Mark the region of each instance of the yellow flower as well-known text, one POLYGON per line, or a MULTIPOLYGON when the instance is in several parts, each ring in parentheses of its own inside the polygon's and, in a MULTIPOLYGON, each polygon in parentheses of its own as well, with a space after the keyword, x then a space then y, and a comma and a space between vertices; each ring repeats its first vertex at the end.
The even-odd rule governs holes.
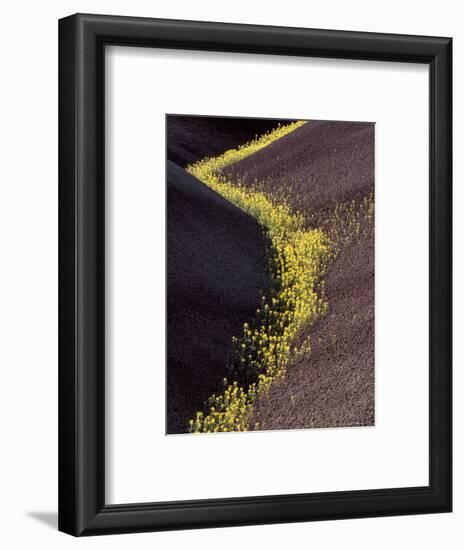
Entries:
POLYGON ((304 325, 312 325, 327 307, 325 300, 317 295, 316 282, 322 280, 327 264, 333 256, 333 244, 321 229, 306 230, 303 216, 297 212, 292 212, 286 200, 280 203, 274 198, 259 191, 259 182, 250 188, 227 181, 220 173, 223 168, 246 157, 303 125, 302 121, 283 126, 245 145, 228 151, 217 157, 205 159, 186 168, 189 172, 232 203, 257 219, 267 234, 270 241, 270 266, 277 289, 271 296, 262 298, 262 308, 257 310, 255 320, 250 324, 244 323, 241 338, 234 337, 233 342, 237 347, 237 364, 241 370, 256 371, 257 380, 245 389, 237 385, 237 380, 229 381, 224 378, 224 391, 219 395, 214 395, 208 400, 209 413, 198 412, 191 428, 193 432, 223 431, 245 431, 248 426, 248 418, 256 398, 268 392, 273 382, 285 376, 293 338, 304 325), (259 362, 254 359, 259 356, 259 362))

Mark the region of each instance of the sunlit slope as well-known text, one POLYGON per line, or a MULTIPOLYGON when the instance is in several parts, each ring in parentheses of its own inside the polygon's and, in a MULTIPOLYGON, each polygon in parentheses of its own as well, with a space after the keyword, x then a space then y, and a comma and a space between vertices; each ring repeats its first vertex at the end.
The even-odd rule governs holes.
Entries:
POLYGON ((303 213, 307 217, 326 213, 334 209, 336 205, 359 199, 373 191, 374 179, 374 149, 375 125, 368 123, 348 123, 311 121, 252 155, 224 168, 221 174, 233 183, 239 182, 254 189, 258 188, 278 198, 287 200, 293 209, 303 213))
POLYGON ((302 345, 309 339, 310 345, 301 354, 292 356, 287 368, 287 376, 269 389, 264 398, 255 400, 248 422, 249 429, 285 429, 342 426, 365 426, 374 424, 375 379, 374 316, 374 173, 375 125, 367 123, 337 123, 311 121, 266 147, 223 169, 219 175, 234 185, 273 197, 275 201, 287 204, 292 212, 296 211, 303 217, 305 227, 322 229, 334 245, 337 254, 324 276, 325 289, 328 311, 316 324, 300 331, 295 346, 302 345))

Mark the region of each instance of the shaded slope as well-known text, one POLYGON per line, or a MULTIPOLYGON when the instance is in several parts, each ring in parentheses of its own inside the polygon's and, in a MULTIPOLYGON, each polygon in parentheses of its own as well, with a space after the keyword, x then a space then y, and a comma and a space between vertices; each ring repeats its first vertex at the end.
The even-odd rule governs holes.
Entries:
POLYGON ((289 121, 270 119, 255 119, 168 115, 166 119, 167 131, 167 158, 182 167, 208 157, 215 156, 229 149, 234 148, 251 140, 255 137, 277 127, 279 123, 285 123, 289 121))
POLYGON ((188 420, 202 408, 205 400, 220 387, 231 348, 231 338, 241 332, 243 322, 250 320, 259 306, 260 290, 267 292, 269 286, 265 248, 266 244, 261 229, 255 220, 234 206, 172 162, 167 162, 167 332, 168 343, 167 358, 167 433, 186 433, 188 420))
POLYGON ((243 183, 252 185, 256 180, 263 183, 265 190, 279 197, 282 192, 289 198, 292 206, 309 217, 313 214, 320 215, 334 208, 336 203, 345 202, 364 195, 373 189, 374 177, 374 144, 375 128, 372 123, 352 123, 309 121, 307 124, 245 159, 224 169, 222 173, 233 182, 240 179, 243 183))

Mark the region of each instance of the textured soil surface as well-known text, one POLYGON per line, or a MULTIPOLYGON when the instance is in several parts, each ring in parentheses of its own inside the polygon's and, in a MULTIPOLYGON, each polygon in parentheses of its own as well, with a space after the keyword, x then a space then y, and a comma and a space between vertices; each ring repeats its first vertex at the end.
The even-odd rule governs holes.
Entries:
POLYGON ((289 199, 293 207, 309 216, 314 213, 320 219, 338 203, 350 201, 355 198, 364 196, 373 191, 374 181, 374 125, 370 123, 352 123, 309 121, 308 123, 247 158, 226 168, 223 172, 232 181, 239 180, 243 183, 263 182, 263 189, 276 195, 283 194, 289 199))
POLYGON ((364 426, 373 425, 375 420, 374 409, 375 386, 374 367, 374 246, 373 231, 360 237, 342 251, 331 267, 326 277, 326 294, 329 301, 329 313, 304 335, 311 334, 311 353, 289 365, 288 374, 284 381, 272 387, 267 397, 258 402, 255 406, 251 425, 259 424, 256 429, 265 430, 347 426, 364 426))
POLYGON ((267 290, 269 285, 263 232, 255 220, 233 205, 169 160, 167 166, 167 343, 167 433, 186 433, 189 420, 202 408, 205 400, 220 387, 231 346, 231 336, 240 334, 244 322, 251 319, 259 306, 260 290, 267 290))
MULTIPOLYGON (((329 303, 329 313, 313 327, 304 331, 301 336, 301 341, 310 336, 312 349, 309 354, 290 364, 286 379, 271 388, 269 395, 255 404, 251 427, 258 429, 291 429, 298 428, 373 425, 375 393, 374 378, 374 239, 373 223, 361 227, 360 236, 342 250, 325 277, 326 285, 325 293, 329 303)), ((366 123, 309 122, 307 124, 240 162, 230 166, 222 172, 231 179, 249 185, 257 180, 263 182, 263 189, 277 196, 286 196, 293 207, 304 214, 310 225, 326 227, 336 203, 349 204, 374 193, 374 125, 366 123)))
POLYGON ((166 120, 167 128, 167 158, 182 167, 186 166, 207 157, 216 156, 229 149, 234 148, 247 142, 264 133, 277 127, 279 123, 284 124, 292 121, 272 119, 250 119, 190 116, 168 115, 166 120))

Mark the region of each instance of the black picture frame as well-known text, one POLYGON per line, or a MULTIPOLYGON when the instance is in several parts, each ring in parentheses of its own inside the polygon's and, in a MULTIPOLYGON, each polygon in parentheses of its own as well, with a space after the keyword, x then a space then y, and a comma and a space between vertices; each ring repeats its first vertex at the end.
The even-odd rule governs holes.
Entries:
POLYGON ((74 536, 180 529, 444 512, 451 511, 452 482, 451 421, 451 329, 452 73, 452 39, 444 38, 184 21, 77 14, 59 20, 59 529, 74 536), (104 51, 106 44, 211 51, 424 63, 429 66, 430 78, 429 296, 430 300, 429 337, 429 485, 417 487, 186 501, 105 505, 105 330, 104 99, 104 51))

